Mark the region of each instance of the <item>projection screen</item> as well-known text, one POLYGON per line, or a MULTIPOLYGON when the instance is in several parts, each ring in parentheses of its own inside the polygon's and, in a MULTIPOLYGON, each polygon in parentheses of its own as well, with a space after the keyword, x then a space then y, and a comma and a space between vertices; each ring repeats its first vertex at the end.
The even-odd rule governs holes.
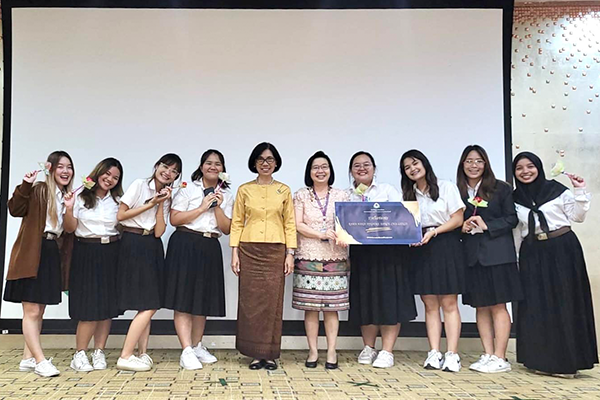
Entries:
MULTIPOLYGON (((399 187, 399 155, 411 148, 419 148, 430 158, 438 178, 454 181, 459 156, 465 145, 479 143, 487 149, 497 174, 503 178, 507 157, 505 114, 505 87, 503 69, 503 8, 310 9, 208 9, 52 8, 12 8, 12 46, 9 149, 4 148, 3 195, 10 195, 25 173, 31 170, 53 150, 64 149, 74 158, 76 180, 89 173, 96 163, 107 156, 117 157, 124 165, 124 188, 137 178, 149 177, 155 161, 164 153, 174 152, 182 156, 184 180, 189 181, 203 151, 211 147, 223 151, 234 189, 255 177, 247 169, 247 159, 254 145, 265 140, 277 145, 284 163, 275 177, 296 191, 302 187, 306 159, 319 149, 331 155, 336 174, 335 187, 349 187, 348 158, 359 149, 372 152, 378 164, 376 179, 399 187)), ((223 237, 227 312, 226 320, 237 319, 237 278, 230 272, 228 237, 223 237)), ((21 220, 7 217, 4 239, 4 275, 21 220)), ((291 308, 292 278, 286 280, 284 320, 303 320, 303 312, 291 308)), ((46 319, 68 319, 68 297, 64 294, 61 305, 47 307, 46 319)), ((1 303, 2 320, 22 318, 21 304, 1 303)), ((474 309, 460 305, 464 322, 475 322, 474 309)), ((155 319, 172 319, 172 311, 160 310, 155 319)), ((423 305, 418 299, 419 321, 424 321, 423 305)), ((163 238, 165 247, 174 228, 170 227, 163 238)), ((130 319, 134 314, 128 312, 121 318, 130 319)))

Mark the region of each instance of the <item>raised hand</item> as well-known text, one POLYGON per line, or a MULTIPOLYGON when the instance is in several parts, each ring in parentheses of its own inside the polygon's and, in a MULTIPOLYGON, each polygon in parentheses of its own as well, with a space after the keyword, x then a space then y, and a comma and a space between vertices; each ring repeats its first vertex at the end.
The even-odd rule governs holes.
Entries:
POLYGON ((37 171, 34 171, 26 173, 23 179, 25 182, 30 183, 30 184, 35 182, 37 176, 40 171, 36 170, 37 171))

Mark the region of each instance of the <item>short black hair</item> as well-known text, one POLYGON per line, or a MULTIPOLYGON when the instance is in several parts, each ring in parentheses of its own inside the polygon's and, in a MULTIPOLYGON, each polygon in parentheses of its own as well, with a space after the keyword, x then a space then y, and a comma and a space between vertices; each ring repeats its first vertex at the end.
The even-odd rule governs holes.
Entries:
POLYGON ((307 187, 311 187, 315 184, 311 176, 311 172, 312 166, 313 161, 318 158, 322 158, 326 159, 329 166, 330 172, 330 176, 328 180, 328 184, 329 186, 333 185, 335 179, 335 175, 332 163, 328 155, 327 155, 322 151, 318 151, 310 157, 307 162, 305 172, 304 182, 307 187))
POLYGON ((261 154, 266 150, 270 150, 273 154, 276 164, 274 172, 277 172, 280 168, 282 164, 282 160, 279 153, 273 144, 266 142, 262 142, 257 145, 253 150, 249 158, 248 163, 248 167, 250 171, 254 173, 258 173, 256 166, 256 161, 261 154))

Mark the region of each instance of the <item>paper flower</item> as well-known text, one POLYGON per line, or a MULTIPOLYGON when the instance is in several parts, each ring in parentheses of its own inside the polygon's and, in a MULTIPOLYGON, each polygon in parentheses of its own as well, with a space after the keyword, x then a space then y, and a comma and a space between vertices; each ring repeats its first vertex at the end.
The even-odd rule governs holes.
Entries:
POLYGON ((225 183, 230 185, 231 181, 230 175, 224 172, 220 172, 218 175, 219 182, 215 190, 216 191, 218 191, 225 183))
POLYGON ((468 202, 473 205, 474 205, 475 209, 474 210, 473 215, 476 215, 477 208, 482 207, 480 208, 484 208, 488 207, 488 202, 478 196, 468 198, 468 202))
POLYGON ((74 194, 83 188, 90 190, 95 186, 96 182, 92 180, 92 178, 88 176, 86 177, 82 177, 82 185, 80 186, 71 193, 75 193, 74 194))
POLYGON ((39 167, 42 168, 37 172, 44 172, 45 175, 49 176, 50 174, 51 163, 49 162, 38 162, 39 167))
POLYGON ((565 171, 564 162, 560 159, 555 163, 554 163, 550 172, 552 177, 556 177, 562 174, 569 176, 573 175, 572 174, 565 171))
POLYGON ((220 172, 218 175, 218 179, 226 183, 231 183, 231 179, 229 175, 230 174, 228 174, 224 172, 220 172))
POLYGON ((368 186, 362 183, 361 183, 354 189, 354 193, 360 196, 361 196, 362 201, 365 201, 365 195, 364 195, 368 189, 368 186))

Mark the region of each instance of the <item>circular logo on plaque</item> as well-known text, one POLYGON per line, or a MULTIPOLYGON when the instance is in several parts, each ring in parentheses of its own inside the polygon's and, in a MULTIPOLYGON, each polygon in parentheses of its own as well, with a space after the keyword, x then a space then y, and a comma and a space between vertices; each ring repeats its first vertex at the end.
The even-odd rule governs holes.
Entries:
POLYGON ((379 209, 380 207, 379 203, 374 203, 373 207, 376 209, 379 209))

